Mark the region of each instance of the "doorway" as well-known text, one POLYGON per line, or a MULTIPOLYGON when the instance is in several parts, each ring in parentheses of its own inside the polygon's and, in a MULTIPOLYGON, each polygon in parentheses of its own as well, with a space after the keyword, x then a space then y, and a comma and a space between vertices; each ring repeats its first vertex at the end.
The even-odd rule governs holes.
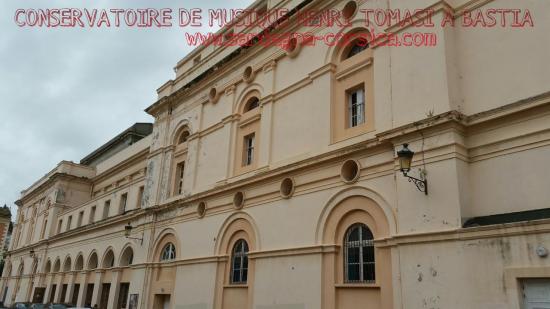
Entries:
POLYGON ((34 291, 33 299, 32 302, 35 303, 42 303, 44 302, 45 288, 41 287, 36 287, 34 291))
POLYGON ((57 287, 55 283, 54 285, 52 285, 50 293, 49 301, 50 303, 54 303, 55 295, 56 291, 56 287, 57 287))
POLYGON ((86 290, 85 305, 86 307, 90 307, 93 305, 91 304, 92 300, 94 287, 94 284, 88 284, 86 290))
POLYGON ((71 300, 71 304, 72 306, 76 306, 78 299, 79 292, 80 288, 80 284, 75 284, 73 290, 73 292, 71 300))
POLYGON ((111 286, 110 283, 104 283, 103 285, 102 283, 101 295, 99 307, 99 309, 107 309, 109 297, 110 287, 111 286))
POLYGON ((154 309, 170 309, 170 294, 155 294, 154 303, 154 309))

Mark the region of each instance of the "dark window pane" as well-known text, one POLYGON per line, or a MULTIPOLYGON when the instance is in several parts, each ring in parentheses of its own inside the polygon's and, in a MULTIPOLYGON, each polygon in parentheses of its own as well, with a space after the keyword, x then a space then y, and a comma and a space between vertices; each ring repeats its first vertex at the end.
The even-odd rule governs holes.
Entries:
POLYGON ((233 269, 240 269, 241 265, 241 258, 239 257, 234 257, 233 262, 233 269))
POLYGON ((359 263, 359 248, 348 248, 347 258, 347 262, 350 263, 359 263))
POLYGON ((359 239, 359 231, 358 227, 355 227, 349 232, 348 241, 358 241, 359 239))
POLYGON ((374 247, 372 246, 365 246, 363 250, 363 262, 374 262, 375 259, 374 254, 374 247))
POLYGON ((364 280, 370 281, 374 281, 375 279, 375 265, 371 263, 367 264, 364 264, 363 268, 364 276, 365 277, 364 280))
POLYGON ((360 280, 360 269, 358 264, 352 264, 348 265, 348 280, 351 281, 356 281, 360 280))
POLYGON ((362 229, 362 236, 363 240, 372 240, 373 238, 372 232, 368 228, 364 226, 362 229))
POLYGON ((233 273, 233 278, 232 282, 237 283, 241 282, 240 271, 238 270, 234 270, 233 273))
POLYGON ((246 269, 248 268, 248 260, 247 256, 244 256, 243 259, 243 268, 246 269))
POLYGON ((245 283, 247 282, 247 269, 244 269, 242 273, 242 282, 245 283))

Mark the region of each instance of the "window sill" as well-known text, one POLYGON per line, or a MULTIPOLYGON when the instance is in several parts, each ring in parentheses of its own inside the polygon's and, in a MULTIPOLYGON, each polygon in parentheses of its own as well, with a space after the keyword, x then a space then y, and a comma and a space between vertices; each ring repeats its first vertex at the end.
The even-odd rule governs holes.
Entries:
POLYGON ((347 283, 343 284, 335 284, 335 287, 338 288, 344 289, 348 288, 352 288, 371 289, 380 289, 380 285, 375 283, 359 283, 355 284, 351 283, 347 283))
POLYGON ((248 285, 246 284, 228 284, 224 285, 224 288, 248 288, 248 285))

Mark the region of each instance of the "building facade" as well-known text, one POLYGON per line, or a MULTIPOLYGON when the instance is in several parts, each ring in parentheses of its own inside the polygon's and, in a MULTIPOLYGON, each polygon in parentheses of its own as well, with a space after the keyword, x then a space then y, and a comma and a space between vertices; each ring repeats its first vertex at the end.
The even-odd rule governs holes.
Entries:
MULTIPOLYGON (((247 309, 458 308, 550 308, 550 210, 550 166, 550 68, 549 55, 550 3, 545 1, 417 0, 364 1, 258 0, 250 8, 262 17, 275 10, 286 12, 271 28, 235 23, 220 29, 221 39, 230 41, 239 33, 297 33, 311 31, 316 37, 333 38, 337 44, 327 44, 300 35, 286 41, 284 46, 262 46, 255 37, 239 45, 200 46, 175 65, 176 77, 157 89, 159 99, 145 111, 154 117, 154 124, 136 124, 78 163, 64 161, 22 193, 12 240, 0 287, 4 302, 64 302, 102 308, 247 309), (368 11, 429 9, 436 25, 449 18, 458 23, 469 11, 492 12, 512 6, 533 17, 534 27, 431 27, 438 43, 428 47, 398 47, 368 39, 374 32, 400 34, 420 31, 407 22, 387 27, 367 27, 368 11), (296 21, 312 12, 336 11, 347 26, 311 14, 313 27, 296 21), (406 143, 414 153, 411 169, 402 172, 398 154, 406 143), (408 176, 427 181, 427 186, 413 181, 408 176)), ((417 14, 410 20, 429 18, 424 14, 417 14)))

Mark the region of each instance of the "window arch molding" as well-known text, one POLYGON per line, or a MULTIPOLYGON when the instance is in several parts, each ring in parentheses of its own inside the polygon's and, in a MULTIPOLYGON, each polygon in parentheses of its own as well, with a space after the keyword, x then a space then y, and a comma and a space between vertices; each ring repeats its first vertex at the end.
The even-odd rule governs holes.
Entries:
POLYGON ((43 272, 46 273, 46 274, 51 272, 52 268, 52 263, 50 259, 48 259, 45 264, 43 272))
POLYGON ((72 260, 70 256, 71 255, 67 255, 64 260, 63 264, 63 268, 62 271, 64 272, 68 272, 72 270, 72 260))
POLYGON ((80 271, 84 269, 84 258, 82 252, 79 252, 77 255, 77 256, 74 263, 74 270, 76 271, 80 271))
POLYGON ((54 263, 53 270, 54 273, 60 272, 61 267, 61 263, 59 257, 57 257, 54 263))
POLYGON ((239 211, 228 217, 224 222, 216 238, 215 254, 220 255, 230 255, 234 244, 240 238, 244 239, 248 242, 249 250, 251 251, 260 250, 261 246, 260 246, 258 229, 256 224, 252 217, 243 211, 239 211))
POLYGON ((86 269, 88 270, 92 270, 97 269, 97 268, 99 264, 98 256, 96 250, 93 250, 89 255, 87 260, 86 263, 86 269))
POLYGON ((395 220, 391 209, 381 196, 369 189, 357 186, 342 190, 331 198, 325 206, 319 218, 316 237, 319 244, 335 247, 333 252, 328 252, 322 256, 323 273, 330 274, 322 279, 322 289, 327 292, 323 296, 325 302, 344 298, 358 288, 372 288, 374 283, 376 287, 372 294, 366 293, 357 300, 368 303, 375 299, 380 301, 379 308, 393 308, 392 298, 382 296, 393 294, 392 279, 392 259, 391 248, 374 246, 374 269, 375 281, 346 280, 345 273, 346 269, 345 260, 345 244, 346 234, 350 228, 359 224, 367 226, 372 233, 374 241, 388 238, 395 234, 395 220))
POLYGON ((101 262, 101 267, 104 268, 112 268, 116 265, 114 249, 113 247, 109 246, 105 251, 102 257, 101 262))
POLYGON ((191 123, 186 119, 184 119, 179 121, 175 127, 176 128, 173 132, 171 137, 172 145, 176 145, 180 144, 180 139, 182 135, 184 132, 188 132, 190 137, 193 133, 194 132, 191 127, 191 123))
POLYGON ((135 260, 135 252, 131 244, 127 243, 123 248, 118 258, 119 263, 118 266, 125 267, 123 266, 128 266, 134 264, 135 260))
POLYGON ((217 236, 216 241, 215 254, 228 257, 227 259, 223 259, 218 262, 218 270, 216 274, 216 281, 224 283, 216 286, 215 301, 222 304, 224 301, 225 290, 237 285, 243 289, 237 300, 245 306, 249 306, 249 295, 254 295, 254 267, 255 263, 254 259, 249 257, 249 253, 256 251, 260 249, 258 230, 254 221, 249 215, 242 211, 240 211, 228 217, 222 225, 217 236), (239 242, 246 242, 248 249, 246 256, 247 260, 246 282, 233 282, 231 273, 234 269, 232 265, 234 254, 234 250, 239 242))
POLYGON ((168 243, 172 243, 175 248, 175 256, 176 260, 181 258, 181 253, 180 242, 176 236, 176 232, 173 229, 169 228, 164 230, 160 232, 155 242, 154 261, 157 262, 161 260, 162 251, 168 243))
POLYGON ((261 101, 264 90, 262 86, 256 83, 252 83, 246 87, 238 96, 236 100, 236 104, 234 108, 234 113, 237 114, 242 115, 246 113, 245 110, 247 104, 251 98, 256 97, 261 101))
MULTIPOLYGON (((363 18, 360 19, 356 18, 351 23, 350 27, 341 27, 335 34, 335 38, 345 38, 345 37, 353 34, 362 32, 367 33, 371 33, 372 29, 368 29, 364 27, 364 26, 367 21, 363 18)), ((341 56, 344 50, 349 46, 341 39, 337 42, 335 42, 326 50, 325 59, 325 64, 334 63, 336 64, 340 62, 341 56)), ((377 26, 374 22, 370 21, 369 24, 374 26, 374 33, 381 33, 385 31, 377 26)), ((371 49, 373 44, 370 44, 371 49)))

